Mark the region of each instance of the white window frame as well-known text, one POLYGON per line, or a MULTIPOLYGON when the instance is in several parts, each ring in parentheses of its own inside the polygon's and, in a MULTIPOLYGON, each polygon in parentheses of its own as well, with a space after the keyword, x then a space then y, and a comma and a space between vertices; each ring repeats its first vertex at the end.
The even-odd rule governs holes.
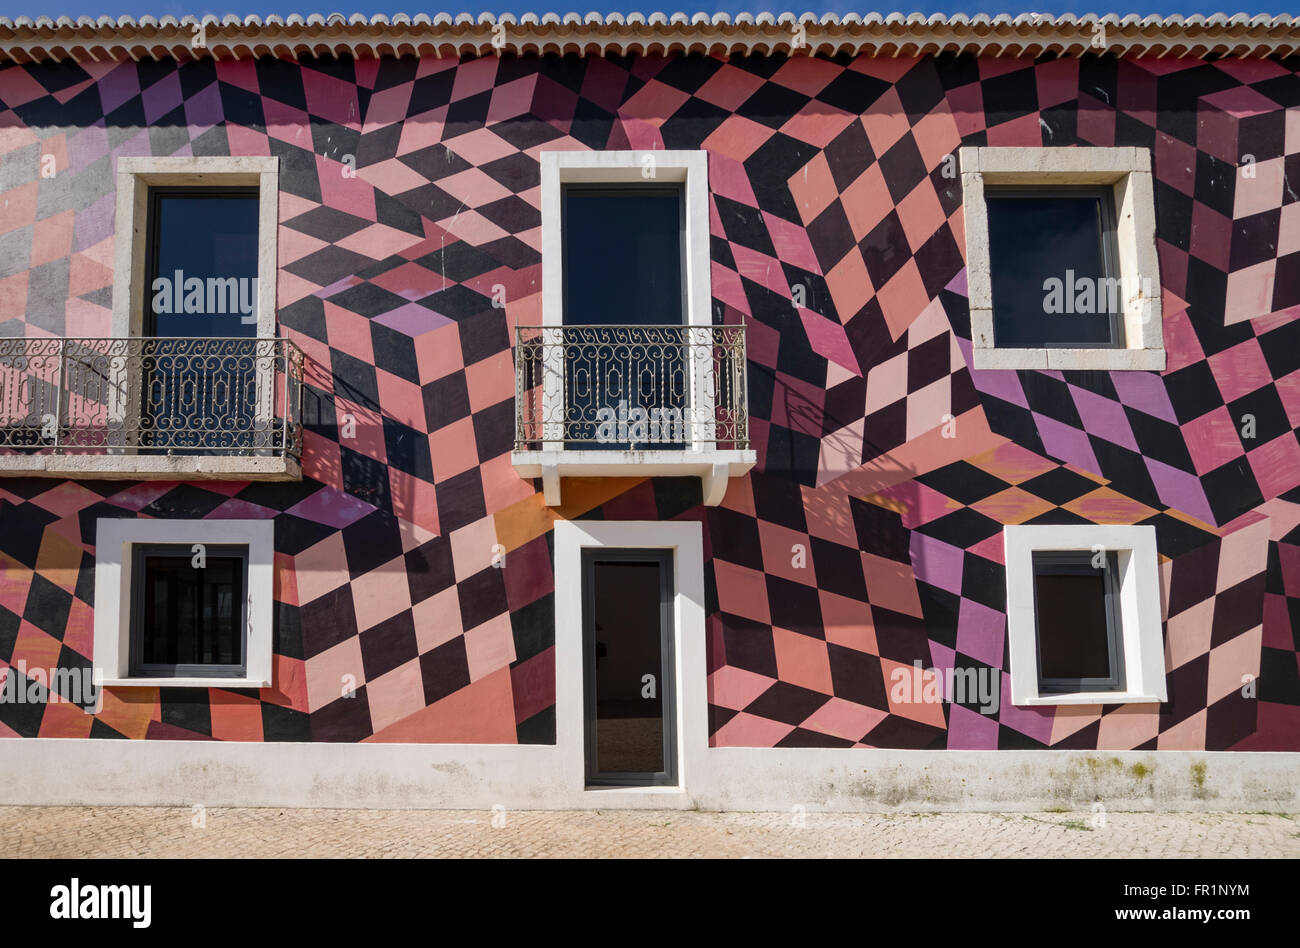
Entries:
POLYGON ((555 607, 556 740, 562 762, 563 784, 571 794, 615 800, 645 800, 649 806, 664 796, 685 793, 690 781, 708 772, 708 710, 703 538, 702 525, 697 521, 669 522, 643 521, 583 521, 557 520, 554 533, 555 607), (587 787, 584 708, 585 680, 582 604, 582 550, 592 548, 672 549, 674 572, 672 692, 678 701, 675 716, 678 784, 671 786, 587 787))
POLYGON ((1136 147, 967 147, 959 148, 963 196, 968 290, 974 369, 1141 370, 1164 371, 1167 362, 1163 343, 1162 310, 1150 150, 1136 147), (1110 185, 1114 190, 1119 273, 1123 297, 1124 348, 1012 348, 995 346, 987 206, 984 191, 986 185, 1044 186, 1077 185, 1110 185))
POLYGON ((686 326, 712 326, 709 220, 708 155, 704 150, 630 150, 626 151, 543 151, 541 155, 542 240, 543 244, 543 327, 563 326, 563 267, 562 188, 564 184, 620 184, 683 183, 685 192, 686 326))
MULTIPOLYGON (((258 290, 256 304, 256 336, 263 339, 277 337, 279 158, 266 156, 130 157, 116 159, 116 204, 112 306, 109 339, 139 338, 144 332, 143 310, 151 288, 146 286, 149 204, 149 187, 258 187, 258 290)), ((300 480, 300 460, 279 452, 259 450, 255 455, 233 456, 137 453, 132 441, 123 432, 131 430, 132 416, 139 412, 139 373, 126 358, 108 359, 107 442, 105 454, 7 454, 0 458, 0 476, 74 476, 211 479, 238 476, 261 480, 300 480)), ((271 359, 259 361, 259 385, 254 416, 258 426, 270 426, 275 410, 275 364, 271 359)))
POLYGON ((1084 525, 1007 525, 1003 530, 1006 569, 1007 617, 1012 704, 1018 706, 1141 703, 1154 703, 1167 701, 1156 535, 1153 525, 1084 525), (1033 553, 1075 551, 1116 553, 1118 562, 1121 638, 1124 660, 1124 686, 1120 691, 1040 694, 1038 687, 1037 622, 1035 615, 1033 553))
POLYGON ((272 686, 272 645, 274 545, 274 525, 272 520, 204 520, 99 518, 96 527, 96 545, 93 674, 98 686, 117 687, 261 688, 272 686), (245 612, 245 675, 241 677, 132 677, 129 673, 129 659, 132 595, 132 546, 157 543, 218 545, 227 543, 248 546, 247 602, 245 612))
MULTIPOLYGON (((151 288, 146 285, 150 187, 256 187, 258 191, 258 248, 256 316, 256 338, 277 337, 279 158, 266 156, 202 156, 198 157, 120 157, 116 164, 116 211, 111 338, 141 338, 145 328, 143 313, 151 288)), ((0 459, 0 469, 8 472, 79 475, 88 472, 110 477, 140 476, 145 478, 190 476, 206 479, 239 475, 271 480, 300 479, 301 472, 298 460, 269 451, 247 456, 218 456, 138 454, 130 442, 112 433, 130 429, 132 415, 138 411, 140 379, 126 359, 110 359, 110 395, 107 407, 110 441, 105 454, 21 457, 0 459)), ((261 360, 255 415, 257 425, 271 425, 275 408, 275 360, 261 360)))
MULTIPOLYGON (((683 184, 685 195, 685 326, 712 327, 712 310, 708 168, 708 153, 703 150, 628 150, 620 151, 541 151, 541 202, 543 263, 542 330, 564 326, 562 194, 563 184, 637 184, 670 182, 683 184)), ((514 452, 511 461, 522 477, 542 477, 546 504, 561 504, 561 476, 615 476, 698 475, 702 478, 704 505, 719 505, 730 477, 745 474, 756 462, 755 450, 718 450, 695 428, 686 450, 584 451, 555 447, 552 439, 543 450, 514 452)), ((541 389, 545 416, 555 417, 560 410, 551 408, 563 399, 563 353, 557 346, 548 360, 541 389)), ((693 405, 702 406, 710 396, 709 363, 695 363, 691 381, 693 405)))

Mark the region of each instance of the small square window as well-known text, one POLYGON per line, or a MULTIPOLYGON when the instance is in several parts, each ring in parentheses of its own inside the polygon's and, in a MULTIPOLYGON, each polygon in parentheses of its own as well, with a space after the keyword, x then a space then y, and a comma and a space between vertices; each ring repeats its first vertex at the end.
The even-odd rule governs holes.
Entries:
POLYGON ((186 545, 135 544, 133 548, 131 611, 130 675, 144 677, 243 677, 246 666, 246 599, 248 564, 248 546, 235 545, 203 546, 200 553, 186 545))
POLYGON ((1002 347, 1123 347, 1124 343, 1113 190, 1108 188, 992 188, 986 188, 995 345, 1002 347))
POLYGON ((96 521, 93 667, 96 680, 109 687, 270 688, 273 676, 272 643, 274 620, 274 522, 270 520, 221 520, 101 518, 96 521))
POLYGON ((1124 686, 1122 638, 1122 621, 1119 604, 1118 557, 1114 552, 1059 551, 1033 553, 1034 588, 1039 690, 1041 694, 1056 694, 1121 690, 1124 686))
POLYGON ((959 148, 966 244, 966 271, 973 369, 1114 370, 1162 371, 1166 366, 1150 149, 1134 147, 967 147, 959 148))
POLYGON ((1007 525, 1003 529, 1007 593, 1007 634, 1012 704, 1020 706, 1075 704, 1115 704, 1164 702, 1167 694, 1155 528, 1148 525, 1033 525, 1007 525))

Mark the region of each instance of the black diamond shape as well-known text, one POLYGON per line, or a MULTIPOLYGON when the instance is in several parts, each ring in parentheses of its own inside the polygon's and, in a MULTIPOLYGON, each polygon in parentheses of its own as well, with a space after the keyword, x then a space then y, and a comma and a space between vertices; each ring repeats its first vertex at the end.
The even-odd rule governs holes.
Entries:
POLYGON ((463 635, 419 656, 426 705, 432 704, 470 684, 470 678, 464 640, 463 635))
POLYGON ((759 87, 748 99, 737 108, 736 113, 744 117, 773 129, 778 129, 788 121, 791 116, 799 113, 808 101, 809 97, 779 84, 768 82, 759 87))
POLYGON ((746 707, 744 712, 760 717, 793 725, 799 724, 830 700, 830 696, 783 681, 777 681, 746 707))

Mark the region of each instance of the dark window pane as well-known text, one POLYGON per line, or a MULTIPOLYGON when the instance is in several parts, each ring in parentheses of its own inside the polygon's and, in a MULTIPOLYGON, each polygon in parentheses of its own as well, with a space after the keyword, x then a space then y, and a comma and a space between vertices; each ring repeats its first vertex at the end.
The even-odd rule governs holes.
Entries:
POLYGON ((593 563, 595 664, 595 740, 596 768, 601 773, 657 773, 665 771, 660 597, 662 592, 659 562, 599 562, 593 563), (646 675, 653 676, 654 697, 646 697, 646 675))
POLYGON ((246 449, 254 444, 254 410, 258 402, 258 364, 256 342, 259 201, 256 189, 154 189, 150 194, 150 265, 145 298, 147 335, 154 337, 143 351, 140 417, 140 448, 195 454, 215 449, 246 449), (210 343, 187 340, 232 337, 240 341, 210 343))
POLYGON ((633 448, 682 449, 688 436, 686 417, 690 383, 681 330, 621 329, 614 326, 681 326, 684 321, 682 250, 682 195, 679 188, 590 188, 575 186, 564 190, 564 319, 565 325, 601 327, 570 336, 565 352, 565 418, 572 448, 626 450, 633 448))
POLYGON ((143 581, 141 585, 143 600, 134 606, 140 622, 138 665, 146 666, 206 665, 238 666, 243 664, 244 586, 245 560, 241 557, 208 555, 203 569, 192 566, 191 554, 181 555, 150 554, 142 557, 143 581))
POLYGON ((149 277, 146 304, 154 328, 150 335, 169 337, 239 337, 255 335, 259 200, 256 191, 154 193, 152 218, 153 264, 149 277))
POLYGON ((1104 580, 1100 572, 1096 576, 1076 575, 1039 575, 1035 577, 1041 675, 1044 679, 1107 678, 1111 675, 1108 648, 1108 630, 1104 580))
POLYGON ((681 248, 681 192, 676 189, 647 190, 640 188, 590 190, 572 187, 564 191, 564 283, 565 297, 564 322, 569 325, 674 325, 683 323, 683 294, 681 248))
POLYGON ((1094 346, 1119 345, 1117 315, 1123 304, 1116 273, 1108 272, 1104 247, 1110 199, 1092 192, 1075 196, 1054 192, 1040 196, 1013 195, 987 191, 995 346, 1004 347, 1030 347, 1071 345, 1094 346))

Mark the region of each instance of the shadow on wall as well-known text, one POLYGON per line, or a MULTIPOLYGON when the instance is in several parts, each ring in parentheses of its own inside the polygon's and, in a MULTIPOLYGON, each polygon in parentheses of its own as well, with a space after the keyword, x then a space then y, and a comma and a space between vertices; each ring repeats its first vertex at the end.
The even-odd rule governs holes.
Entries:
POLYGON ((878 443, 862 429, 863 418, 838 418, 822 404, 790 385, 778 381, 770 371, 751 364, 751 370, 772 374, 775 395, 773 417, 763 455, 762 476, 785 478, 798 484, 806 517, 819 522, 839 536, 855 536, 854 524, 847 500, 851 496, 860 500, 881 490, 913 479, 920 471, 878 443), (774 446, 771 432, 780 416, 789 435, 774 446))
MULTIPOLYGON (((775 449, 769 437, 763 470, 755 475, 755 493, 780 498, 781 507, 766 506, 756 497, 757 518, 809 536, 815 587, 838 598, 832 603, 849 611, 840 617, 822 596, 823 627, 815 633, 820 638, 843 621, 844 640, 853 640, 874 618, 852 603, 875 605, 897 616, 898 636, 887 657, 905 663, 930 660, 915 573, 925 573, 930 566, 913 558, 925 548, 913 548, 911 531, 903 524, 909 509, 906 499, 881 495, 891 487, 908 484, 920 471, 863 433, 862 418, 838 418, 816 399, 794 387, 776 383, 773 417, 782 419, 794 434, 775 449), (803 440, 817 446, 819 453, 802 458, 793 446, 803 440)), ((765 564, 766 573, 780 575, 785 565, 765 564)), ((790 577, 807 584, 808 575, 793 571, 790 577)))
POLYGON ((414 428, 384 413, 370 387, 349 378, 348 373, 308 358, 304 365, 303 407, 303 476, 341 488, 350 496, 407 521, 440 533, 428 432, 414 428))

